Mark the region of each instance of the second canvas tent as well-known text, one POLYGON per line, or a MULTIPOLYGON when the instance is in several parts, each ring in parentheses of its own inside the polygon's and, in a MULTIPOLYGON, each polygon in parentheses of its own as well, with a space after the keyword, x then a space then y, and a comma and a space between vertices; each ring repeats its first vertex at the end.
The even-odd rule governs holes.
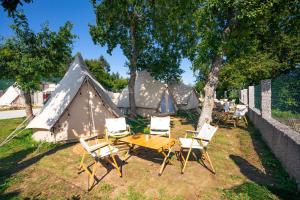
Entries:
MULTIPOLYGON (((195 92, 193 88, 185 85, 182 83, 167 84, 154 79, 149 72, 145 71, 141 71, 137 73, 135 84, 135 101, 137 109, 137 114, 145 117, 149 116, 158 115, 168 115, 175 114, 178 109, 188 110, 193 109, 199 110, 199 101, 195 92)), ((113 101, 116 105, 123 113, 127 114, 129 111, 129 99, 128 86, 120 93, 116 93, 108 92, 113 101)))

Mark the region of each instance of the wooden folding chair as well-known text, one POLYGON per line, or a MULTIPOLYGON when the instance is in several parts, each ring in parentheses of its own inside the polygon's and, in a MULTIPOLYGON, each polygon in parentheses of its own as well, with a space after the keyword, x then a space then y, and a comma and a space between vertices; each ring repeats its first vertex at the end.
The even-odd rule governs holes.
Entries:
POLYGON ((107 138, 113 138, 115 143, 116 143, 118 139, 122 138, 131 134, 130 126, 126 124, 126 119, 123 117, 119 118, 109 118, 105 119, 105 134, 107 138))
POLYGON ((150 129, 150 134, 155 135, 167 136, 167 137, 171 138, 170 123, 170 116, 165 116, 167 117, 151 117, 151 121, 149 126, 148 126, 150 129))
POLYGON ((116 168, 118 173, 121 178, 122 174, 120 168, 117 163, 115 158, 115 154, 119 151, 118 150, 117 148, 110 145, 109 142, 104 142, 100 143, 90 146, 89 145, 84 138, 79 138, 80 144, 81 144, 85 151, 83 153, 79 168, 79 170, 83 169, 88 175, 89 180, 88 181, 88 190, 90 189, 90 185, 92 186, 93 184, 96 180, 95 171, 96 173, 96 167, 98 166, 100 167, 101 160, 107 161, 109 163, 115 168, 116 168), (90 170, 84 163, 86 156, 86 155, 90 155, 94 160, 93 165, 93 167, 91 171, 90 170), (91 178, 92 182, 89 182, 91 178))
POLYGON ((192 150, 195 149, 200 150, 201 154, 201 158, 203 161, 206 160, 208 161, 211 167, 211 171, 215 174, 215 170, 213 166, 207 151, 207 147, 210 141, 216 132, 218 128, 205 123, 199 131, 195 131, 187 130, 186 133, 185 138, 179 138, 180 146, 181 146, 180 150, 180 154, 181 158, 184 163, 181 172, 183 174, 190 156, 192 150), (188 150, 188 152, 186 158, 184 158, 183 153, 184 150, 188 150), (190 138, 187 137, 188 133, 192 133, 192 137, 190 138))
POLYGON ((235 113, 234 111, 233 117, 236 121, 236 125, 240 120, 243 120, 247 126, 248 124, 248 122, 246 116, 247 111, 248 113, 248 109, 247 105, 237 105, 236 108, 235 113))

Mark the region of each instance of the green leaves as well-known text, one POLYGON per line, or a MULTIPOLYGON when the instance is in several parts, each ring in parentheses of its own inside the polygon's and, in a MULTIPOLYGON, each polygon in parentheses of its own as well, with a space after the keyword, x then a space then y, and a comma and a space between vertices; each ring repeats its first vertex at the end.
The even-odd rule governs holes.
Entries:
POLYGON ((299 43, 300 39, 300 14, 299 0, 288 1, 276 0, 259 1, 257 0, 244 1, 240 0, 228 0, 224 1, 214 0, 203 0, 198 2, 197 10, 194 13, 195 27, 197 38, 195 45, 192 44, 189 56, 193 63, 193 68, 201 80, 205 80, 209 72, 214 55, 218 54, 223 55, 223 65, 220 75, 220 82, 219 89, 237 89, 255 83, 260 80, 275 77, 282 73, 295 68, 300 61, 300 47, 299 43))
POLYGON ((14 23, 11 27, 15 34, 13 37, 5 39, 0 45, 0 77, 16 80, 21 87, 23 91, 28 91, 38 89, 42 78, 50 78, 62 75, 71 59, 71 49, 73 41, 76 36, 71 33, 72 25, 69 21, 64 26, 60 27, 58 32, 54 32, 50 30, 47 24, 44 24, 41 31, 37 33, 33 32, 30 28, 27 19, 25 15, 18 13, 14 19, 14 23))
POLYGON ((128 83, 128 80, 121 77, 120 76, 118 73, 115 73, 109 74, 110 68, 110 66, 102 55, 101 55, 99 59, 93 59, 85 60, 85 62, 87 66, 92 73, 96 78, 104 87, 110 91, 116 92, 120 92, 121 89, 125 88, 128 83))
POLYGON ((109 54, 119 44, 124 54, 128 59, 128 67, 140 70, 147 69, 150 73, 157 78, 166 80, 173 79, 179 79, 182 72, 179 67, 180 61, 183 55, 187 53, 190 49, 189 45, 193 42, 192 35, 193 30, 189 28, 193 23, 190 17, 195 7, 194 1, 168 1, 164 0, 156 1, 143 1, 139 0, 125 1, 117 1, 106 0, 98 2, 93 0, 94 9, 96 16, 96 25, 90 25, 90 33, 95 43, 102 46, 107 45, 109 54))
POLYGON ((30 3, 34 1, 32 0, 0 0, 1 4, 5 11, 7 11, 9 16, 15 17, 14 16, 18 6, 23 6, 23 3, 30 3))

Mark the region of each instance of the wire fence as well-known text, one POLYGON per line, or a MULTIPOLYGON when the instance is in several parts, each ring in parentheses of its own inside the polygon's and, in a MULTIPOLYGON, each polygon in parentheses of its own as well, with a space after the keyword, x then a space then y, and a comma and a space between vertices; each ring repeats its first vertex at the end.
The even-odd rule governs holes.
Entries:
POLYGON ((255 101, 254 102, 254 106, 255 108, 260 110, 261 108, 261 87, 260 85, 256 85, 254 88, 254 97, 255 101))
POLYGON ((277 120, 291 127, 300 133, 300 69, 297 69, 287 74, 284 74, 272 80, 271 92, 272 102, 271 101, 272 108, 272 117, 277 120))

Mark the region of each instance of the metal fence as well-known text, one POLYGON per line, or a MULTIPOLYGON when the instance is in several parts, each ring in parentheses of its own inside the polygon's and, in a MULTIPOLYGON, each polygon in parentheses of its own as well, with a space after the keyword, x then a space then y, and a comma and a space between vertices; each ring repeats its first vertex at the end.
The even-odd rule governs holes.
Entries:
MULTIPOLYGON (((261 114, 275 119, 280 122, 289 126, 293 129, 300 133, 300 68, 299 68, 289 73, 280 76, 270 81, 261 81, 259 85, 253 86, 249 86, 247 91, 248 97, 248 101, 243 97, 246 95, 240 95, 240 99, 242 103, 249 104, 249 108, 255 108, 261 111, 261 114), (268 85, 264 85, 264 91, 262 91, 262 85, 263 83, 268 85)), ((245 93, 246 88, 240 91, 241 94, 245 93)))
POLYGON ((287 74, 284 74, 272 80, 271 93, 271 99, 272 117, 277 120, 291 127, 300 133, 300 69, 296 70, 291 72, 287 74))

